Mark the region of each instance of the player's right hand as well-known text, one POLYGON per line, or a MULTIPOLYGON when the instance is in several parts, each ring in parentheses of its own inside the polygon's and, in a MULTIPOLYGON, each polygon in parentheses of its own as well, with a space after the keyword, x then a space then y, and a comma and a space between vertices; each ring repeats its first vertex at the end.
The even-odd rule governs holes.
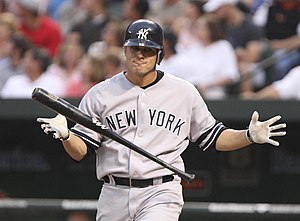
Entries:
POLYGON ((52 118, 37 118, 37 122, 41 123, 41 129, 47 134, 52 134, 53 138, 58 139, 59 139, 62 141, 67 140, 69 137, 70 133, 68 128, 67 121, 66 117, 60 114, 59 113, 56 117, 52 118))

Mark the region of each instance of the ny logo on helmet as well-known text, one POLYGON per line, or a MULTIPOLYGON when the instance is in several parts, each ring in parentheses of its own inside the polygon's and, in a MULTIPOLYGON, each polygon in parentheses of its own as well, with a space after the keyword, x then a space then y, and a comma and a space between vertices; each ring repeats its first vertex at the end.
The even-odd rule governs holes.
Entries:
POLYGON ((147 40, 148 39, 149 29, 140 29, 137 33, 138 36, 136 37, 139 39, 146 39, 147 40))

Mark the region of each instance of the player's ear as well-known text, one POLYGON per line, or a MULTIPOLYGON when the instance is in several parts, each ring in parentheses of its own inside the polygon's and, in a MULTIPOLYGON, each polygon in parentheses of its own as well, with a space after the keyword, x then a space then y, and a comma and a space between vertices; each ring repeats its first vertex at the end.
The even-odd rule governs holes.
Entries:
POLYGON ((126 58, 126 52, 128 47, 124 46, 123 49, 123 53, 126 58))

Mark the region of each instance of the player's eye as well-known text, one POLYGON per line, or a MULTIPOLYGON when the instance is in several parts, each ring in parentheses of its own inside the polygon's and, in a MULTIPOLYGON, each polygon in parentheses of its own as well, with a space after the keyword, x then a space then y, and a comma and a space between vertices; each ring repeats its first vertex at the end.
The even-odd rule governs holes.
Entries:
POLYGON ((156 49, 152 48, 143 48, 142 51, 142 53, 153 54, 157 53, 156 52, 156 49))
POLYGON ((153 56, 157 53, 157 49, 153 48, 146 47, 132 46, 131 45, 130 50, 135 53, 136 52, 142 51, 140 52, 145 56, 153 56))
POLYGON ((136 46, 131 46, 130 49, 132 52, 136 52, 140 51, 140 47, 136 46))

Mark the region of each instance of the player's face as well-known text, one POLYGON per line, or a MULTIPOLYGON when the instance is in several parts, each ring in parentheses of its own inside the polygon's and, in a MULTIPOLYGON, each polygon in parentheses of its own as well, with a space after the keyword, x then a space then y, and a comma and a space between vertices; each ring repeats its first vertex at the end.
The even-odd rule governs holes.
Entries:
POLYGON ((130 74, 138 75, 142 77, 142 76, 146 75, 150 72, 155 70, 155 67, 157 58, 157 54, 158 50, 154 48, 144 47, 135 46, 131 46, 129 47, 125 47, 124 51, 126 58, 126 62, 129 75, 130 74))

